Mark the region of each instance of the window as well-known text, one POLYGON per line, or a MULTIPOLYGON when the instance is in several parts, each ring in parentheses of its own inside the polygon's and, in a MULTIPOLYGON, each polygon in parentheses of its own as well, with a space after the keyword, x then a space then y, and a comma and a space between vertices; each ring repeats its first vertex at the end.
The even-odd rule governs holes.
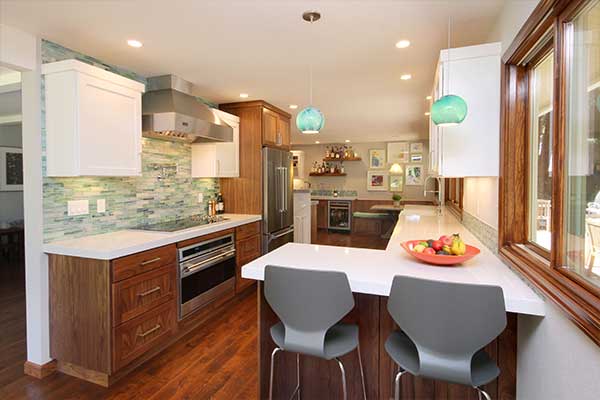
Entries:
POLYGON ((593 2, 565 26, 569 61, 567 69, 567 107, 565 151, 565 210, 566 240, 565 263, 569 269, 595 285, 600 286, 600 208, 600 2, 593 2))
POLYGON ((540 2, 503 56, 501 158, 499 225, 499 254, 559 307, 593 340, 600 346, 600 0, 549 0, 540 2))
POLYGON ((529 240, 547 250, 551 250, 552 168, 552 121, 553 99, 553 62, 554 52, 549 53, 531 69, 530 76, 530 135, 529 150, 530 154, 529 171, 529 179, 530 183, 529 192, 529 240))

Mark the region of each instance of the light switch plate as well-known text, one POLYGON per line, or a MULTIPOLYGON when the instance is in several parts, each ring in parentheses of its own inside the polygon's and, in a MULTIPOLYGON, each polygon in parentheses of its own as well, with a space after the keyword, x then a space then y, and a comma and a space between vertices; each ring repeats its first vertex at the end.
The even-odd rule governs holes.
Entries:
POLYGON ((203 193, 198 193, 198 203, 203 203, 203 193))
POLYGON ((105 213, 106 211, 106 200, 104 199, 98 199, 97 202, 97 212, 100 213, 105 213))
POLYGON ((71 216, 85 215, 89 214, 89 201, 87 200, 76 200, 72 201, 68 201, 68 215, 71 216))

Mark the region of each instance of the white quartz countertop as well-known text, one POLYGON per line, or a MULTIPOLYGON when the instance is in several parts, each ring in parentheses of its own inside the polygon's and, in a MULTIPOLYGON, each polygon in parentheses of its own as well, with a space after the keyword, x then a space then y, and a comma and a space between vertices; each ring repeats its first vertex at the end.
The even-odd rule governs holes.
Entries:
POLYGON ((272 252, 253 261, 242 268, 242 277, 263 281, 265 265, 277 265, 307 269, 315 269, 341 271, 347 274, 353 292, 385 296, 389 295, 394 275, 404 275, 435 280, 463 283, 497 285, 503 289, 507 312, 544 316, 544 301, 495 255, 470 233, 456 218, 448 214, 437 216, 432 206, 415 206, 409 205, 402 212, 386 250, 376 250, 292 243, 288 243, 272 252), (438 239, 441 235, 459 233, 465 242, 481 249, 481 253, 473 259, 459 266, 447 267, 440 267, 424 264, 410 256, 401 248, 400 243, 407 240, 420 239, 438 239))
POLYGON ((97 259, 110 260, 143 251, 215 232, 258 221, 263 218, 259 215, 229 214, 222 214, 227 220, 174 232, 155 232, 130 229, 66 240, 46 243, 44 247, 44 253, 97 259))
POLYGON ((332 201, 339 200, 346 200, 350 201, 358 199, 357 198, 357 196, 314 196, 314 195, 310 197, 313 200, 328 200, 332 201))

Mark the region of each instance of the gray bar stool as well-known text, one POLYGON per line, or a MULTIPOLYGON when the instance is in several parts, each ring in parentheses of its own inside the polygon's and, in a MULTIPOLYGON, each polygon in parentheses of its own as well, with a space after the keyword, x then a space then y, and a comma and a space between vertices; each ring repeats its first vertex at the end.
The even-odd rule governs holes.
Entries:
POLYGON ((388 311, 401 330, 392 332, 385 344, 386 351, 399 367, 399 371, 395 378, 395 399, 399 400, 399 391, 400 377, 407 372, 417 376, 471 386, 477 390, 480 400, 482 395, 488 400, 492 399, 481 387, 497 378, 500 372, 496 364, 483 349, 503 331, 506 325, 506 312, 502 288, 495 286, 451 283, 401 276, 395 276, 388 302, 388 311))
POLYGON ((345 370, 340 357, 356 349, 357 350, 364 398, 366 399, 366 391, 359 342, 359 330, 357 325, 337 323, 354 308, 354 300, 346 274, 340 272, 312 270, 303 270, 270 265, 265 267, 264 293, 266 300, 281 321, 270 328, 271 337, 277 346, 272 353, 271 359, 269 399, 272 399, 275 355, 280 351, 297 352, 297 385, 291 397, 297 393, 300 399, 300 379, 299 358, 300 354, 313 356, 328 360, 336 359, 342 375, 344 399, 347 399, 347 392, 345 370))

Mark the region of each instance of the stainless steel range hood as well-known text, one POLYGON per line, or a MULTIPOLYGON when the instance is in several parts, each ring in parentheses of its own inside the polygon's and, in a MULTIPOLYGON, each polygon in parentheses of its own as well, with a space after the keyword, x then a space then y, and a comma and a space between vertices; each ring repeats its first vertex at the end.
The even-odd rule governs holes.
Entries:
POLYGON ((193 84, 173 75, 164 75, 147 79, 146 93, 142 96, 142 126, 143 136, 174 141, 181 141, 190 143, 203 142, 227 142, 233 140, 233 129, 223 121, 205 104, 192 95, 193 84))

